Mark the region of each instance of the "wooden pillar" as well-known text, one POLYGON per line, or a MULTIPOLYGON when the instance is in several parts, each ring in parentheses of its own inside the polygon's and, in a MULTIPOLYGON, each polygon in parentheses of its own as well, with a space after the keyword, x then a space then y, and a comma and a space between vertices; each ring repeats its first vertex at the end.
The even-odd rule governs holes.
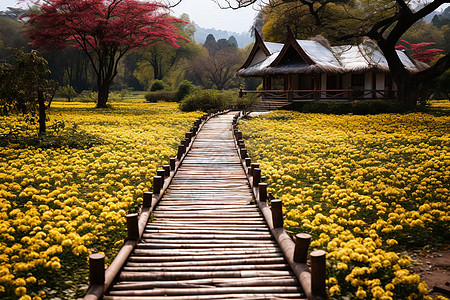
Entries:
POLYGON ((158 169, 157 172, 157 176, 160 176, 162 179, 163 182, 165 179, 165 170, 163 169, 158 169))
POLYGON ((154 176, 153 179, 153 194, 158 195, 160 194, 163 184, 163 181, 161 176, 154 176))
POLYGON ((163 165, 163 170, 164 168, 165 174, 164 172, 165 177, 169 177, 170 176, 170 172, 171 168, 170 165, 163 165))
POLYGON ((259 201, 262 202, 266 202, 267 200, 267 183, 259 183, 259 201))
POLYGON ((311 290, 314 297, 321 297, 326 298, 326 252, 323 250, 315 250, 310 253, 311 265, 311 290))
POLYGON ((250 167, 251 165, 251 158, 247 158, 249 157, 245 158, 245 163, 246 167, 250 167))
POLYGON ((311 235, 306 233, 300 233, 295 236, 295 238, 294 261, 298 263, 306 263, 307 261, 307 256, 310 243, 311 239, 311 235))
POLYGON ((104 254, 96 253, 97 254, 93 254, 89 255, 89 271, 90 285, 93 285, 98 284, 103 285, 105 281, 105 256, 104 254))
POLYGON ((143 195, 143 206, 144 208, 148 208, 151 207, 152 201, 152 193, 150 192, 144 192, 143 195))
POLYGON ((247 150, 246 148, 242 148, 240 149, 241 159, 244 159, 248 157, 247 150))
POLYGON ((258 163, 251 163, 251 167, 250 172, 249 171, 250 176, 254 176, 254 171, 255 169, 260 167, 260 164, 258 163))
POLYGON ((185 146, 181 144, 182 145, 178 145, 178 148, 177 159, 180 160, 185 152, 186 148, 185 146))
POLYGON ((175 170, 176 164, 176 158, 170 158, 170 168, 172 171, 175 170))
POLYGON ((275 199, 271 201, 271 203, 272 219, 274 228, 283 228, 283 223, 282 204, 282 200, 278 199, 275 199))
POLYGON ((239 140, 237 141, 242 140, 242 131, 238 130, 236 133, 236 139, 239 140))
POLYGON ((126 215, 127 223, 127 240, 137 240, 139 239, 138 220, 138 214, 136 213, 132 213, 134 214, 130 214, 126 215))
POLYGON ((259 183, 260 183, 261 175, 261 169, 259 168, 255 168, 253 171, 253 187, 258 187, 259 183))

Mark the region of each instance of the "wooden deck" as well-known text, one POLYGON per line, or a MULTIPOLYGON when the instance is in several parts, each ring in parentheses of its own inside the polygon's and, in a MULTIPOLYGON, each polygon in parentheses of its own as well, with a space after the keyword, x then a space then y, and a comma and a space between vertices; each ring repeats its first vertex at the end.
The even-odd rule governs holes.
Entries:
POLYGON ((162 198, 153 211, 154 220, 146 225, 143 235, 112 284, 105 293, 103 299, 274 299, 306 299, 301 287, 272 234, 263 215, 257 205, 233 138, 232 125, 233 113, 216 116, 204 124, 162 198))

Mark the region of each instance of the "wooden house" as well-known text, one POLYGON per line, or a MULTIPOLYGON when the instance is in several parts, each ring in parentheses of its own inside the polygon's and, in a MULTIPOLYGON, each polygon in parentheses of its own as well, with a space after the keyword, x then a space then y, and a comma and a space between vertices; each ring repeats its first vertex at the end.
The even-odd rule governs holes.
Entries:
MULTIPOLYGON (((340 100, 392 98, 396 98, 396 87, 391 77, 387 61, 374 41, 367 40, 357 45, 330 46, 326 38, 320 37, 309 40, 298 40, 289 32, 287 41, 283 44, 264 42, 259 34, 255 32, 255 43, 249 56, 246 61, 235 75, 242 77, 261 77, 263 81, 263 89, 257 91, 241 90, 240 95, 248 93, 256 93, 261 94, 263 99, 284 99, 284 101, 340 100)), ((406 68, 412 72, 418 72, 429 66, 411 58, 404 52, 398 51, 399 57, 406 68)))

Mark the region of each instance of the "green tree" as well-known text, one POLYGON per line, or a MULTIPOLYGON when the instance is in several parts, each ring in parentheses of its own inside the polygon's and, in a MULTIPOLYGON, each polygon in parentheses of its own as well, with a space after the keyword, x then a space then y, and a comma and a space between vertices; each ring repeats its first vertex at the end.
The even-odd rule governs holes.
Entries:
POLYGON ((68 102, 70 102, 72 98, 76 96, 77 94, 72 86, 68 85, 64 86, 59 87, 57 91, 56 90, 56 94, 61 95, 59 96, 67 98, 68 102))
POLYGON ((33 122, 37 114, 40 134, 46 132, 46 110, 50 105, 55 92, 55 87, 54 83, 46 79, 46 76, 49 72, 47 65, 47 61, 35 52, 26 53, 18 49, 15 55, 13 64, 4 63, 0 64, 0 106, 4 115, 15 112, 28 113, 32 116, 30 120, 33 122))

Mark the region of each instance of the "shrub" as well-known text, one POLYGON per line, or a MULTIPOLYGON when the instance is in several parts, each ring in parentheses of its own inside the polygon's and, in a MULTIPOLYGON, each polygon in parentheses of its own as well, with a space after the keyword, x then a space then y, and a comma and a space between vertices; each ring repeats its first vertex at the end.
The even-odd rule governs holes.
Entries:
POLYGON ((309 113, 329 113, 329 103, 327 102, 323 102, 316 101, 312 102, 309 102, 304 104, 302 108, 302 112, 309 113))
POLYGON ((230 106, 227 102, 227 97, 226 93, 214 90, 198 90, 193 93, 185 98, 180 104, 180 109, 185 112, 196 111, 198 110, 206 112, 214 110, 221 110, 225 109, 230 106))
POLYGON ((72 86, 68 85, 64 86, 59 87, 55 94, 57 94, 62 97, 67 98, 68 101, 70 102, 72 98, 74 98, 77 94, 72 86))
POLYGON ((364 100, 353 104, 352 111, 353 113, 359 115, 373 114, 388 113, 398 113, 404 111, 404 109, 401 104, 396 101, 390 101, 378 99, 372 99, 368 100, 364 100))
POLYGON ((150 92, 145 95, 145 97, 146 101, 155 103, 159 101, 175 102, 177 100, 176 95, 176 91, 156 91, 154 92, 150 92))
POLYGON ((157 79, 153 81, 150 88, 150 91, 154 92, 155 91, 159 91, 163 90, 167 87, 164 83, 163 81, 157 79))
POLYGON ((179 102, 183 100, 186 96, 190 94, 194 91, 195 87, 192 83, 187 80, 183 80, 178 86, 178 88, 176 94, 176 101, 179 102))

